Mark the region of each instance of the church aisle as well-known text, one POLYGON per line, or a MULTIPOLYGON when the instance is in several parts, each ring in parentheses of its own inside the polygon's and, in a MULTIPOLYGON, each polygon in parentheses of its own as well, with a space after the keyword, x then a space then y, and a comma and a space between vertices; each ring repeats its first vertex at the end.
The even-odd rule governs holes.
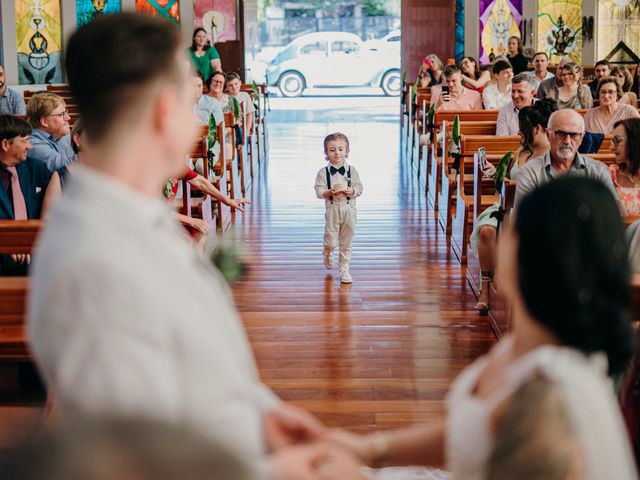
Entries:
POLYGON ((495 342, 486 319, 473 310, 475 299, 465 281, 464 270, 448 252, 445 237, 437 225, 432 212, 426 214, 426 198, 412 175, 399 160, 398 99, 377 97, 317 98, 273 99, 269 126, 271 146, 269 161, 255 181, 252 206, 236 219, 236 234, 243 242, 251 267, 245 278, 233 287, 236 301, 251 341, 263 380, 284 399, 307 409, 332 426, 348 426, 356 429, 383 428, 431 420, 442 415, 447 387, 458 372, 495 342), (350 162, 358 168, 365 189, 358 201, 358 218, 351 265, 353 285, 340 285, 336 270, 326 271, 321 260, 325 204, 314 196, 313 184, 317 170, 324 165, 322 142, 325 135, 337 131, 345 133, 351 141, 350 162))

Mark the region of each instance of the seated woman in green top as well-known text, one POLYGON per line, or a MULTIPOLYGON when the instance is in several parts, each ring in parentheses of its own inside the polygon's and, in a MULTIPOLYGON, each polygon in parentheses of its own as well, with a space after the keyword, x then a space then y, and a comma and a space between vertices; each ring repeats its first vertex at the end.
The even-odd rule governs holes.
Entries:
POLYGON ((208 79, 212 73, 217 70, 222 70, 220 57, 218 52, 215 47, 211 46, 206 34, 205 28, 199 27, 194 30, 192 40, 192 44, 188 51, 195 68, 201 75, 204 79, 208 79))

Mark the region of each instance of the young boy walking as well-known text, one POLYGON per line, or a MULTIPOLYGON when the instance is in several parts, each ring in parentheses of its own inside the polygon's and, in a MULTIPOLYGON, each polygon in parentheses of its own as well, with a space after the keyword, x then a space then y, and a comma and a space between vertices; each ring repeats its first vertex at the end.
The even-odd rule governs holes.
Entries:
POLYGON ((330 270, 334 267, 333 252, 339 245, 339 273, 341 283, 349 284, 353 282, 349 270, 352 248, 352 242, 357 221, 356 198, 362 194, 363 187, 357 170, 346 162, 349 152, 349 142, 347 136, 341 133, 334 133, 327 136, 324 140, 324 152, 329 164, 318 172, 315 183, 315 191, 319 199, 324 199, 326 208, 323 258, 325 267, 330 270))

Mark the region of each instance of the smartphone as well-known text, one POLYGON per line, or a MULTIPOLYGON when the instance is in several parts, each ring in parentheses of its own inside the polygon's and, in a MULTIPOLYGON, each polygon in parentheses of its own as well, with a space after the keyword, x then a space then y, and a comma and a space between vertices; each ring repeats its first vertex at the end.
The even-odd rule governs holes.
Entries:
POLYGON ((449 88, 447 85, 443 85, 442 88, 442 95, 443 101, 449 101, 449 97, 450 93, 449 88))

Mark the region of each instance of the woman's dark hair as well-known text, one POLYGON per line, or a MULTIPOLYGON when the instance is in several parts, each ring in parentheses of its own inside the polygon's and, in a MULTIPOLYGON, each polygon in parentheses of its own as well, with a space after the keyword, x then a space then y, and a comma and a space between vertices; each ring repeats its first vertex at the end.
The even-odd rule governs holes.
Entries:
POLYGON ((546 129, 549 118, 552 113, 557 110, 557 103, 551 99, 543 99, 534 103, 533 106, 524 107, 518 112, 519 128, 522 138, 521 144, 525 150, 531 153, 533 152, 534 130, 535 126, 540 126, 546 129))
MULTIPOLYGON (((192 37, 192 43, 190 47, 190 50, 194 52, 198 49, 196 45, 195 40, 196 35, 200 32, 204 32, 206 36, 206 31, 203 27, 199 27, 194 30, 192 37)), ((206 52, 211 46, 210 42, 207 36, 207 42, 202 50, 206 52)))
POLYGON ((621 164, 621 169, 627 169, 630 174, 634 176, 640 172, 640 118, 629 118, 616 122, 613 127, 615 128, 622 125, 626 132, 626 150, 625 154, 628 164, 626 163, 621 164))
MULTIPOLYGON (((478 61, 473 57, 467 56, 468 57, 463 57, 461 61, 460 64, 461 65, 462 60, 467 60, 474 64, 474 68, 473 77, 474 80, 478 79, 480 75, 480 70, 478 61)), ((461 69, 462 71, 462 66, 461 69)))
POLYGON ((515 226, 519 239, 518 266, 520 288, 525 305, 534 318, 553 333, 561 343, 585 353, 603 352, 607 355, 610 375, 620 374, 626 367, 634 351, 634 336, 629 312, 630 300, 630 267, 624 230, 618 205, 611 191, 600 181, 576 177, 565 177, 547 183, 524 198, 518 209, 515 226))
POLYGON ((76 155, 80 153, 80 145, 76 142, 75 138, 76 136, 81 137, 84 131, 84 124, 81 117, 78 117, 72 127, 71 132, 71 146, 73 150, 76 155))

